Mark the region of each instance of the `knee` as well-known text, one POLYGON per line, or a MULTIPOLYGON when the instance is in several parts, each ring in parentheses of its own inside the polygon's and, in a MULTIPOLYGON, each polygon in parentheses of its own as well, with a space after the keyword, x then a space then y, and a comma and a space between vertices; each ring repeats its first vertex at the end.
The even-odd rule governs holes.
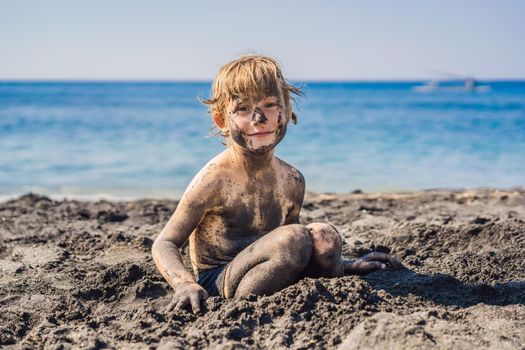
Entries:
POLYGON ((298 224, 289 225, 283 226, 284 231, 280 236, 280 242, 281 252, 280 257, 291 267, 295 266, 299 269, 303 269, 308 263, 312 254, 313 244, 312 236, 309 229, 306 226, 298 224))
POLYGON ((339 233, 335 227, 329 224, 321 223, 312 223, 306 226, 310 230, 312 239, 313 247, 313 253, 320 256, 337 254, 342 248, 342 241, 341 237, 339 233))

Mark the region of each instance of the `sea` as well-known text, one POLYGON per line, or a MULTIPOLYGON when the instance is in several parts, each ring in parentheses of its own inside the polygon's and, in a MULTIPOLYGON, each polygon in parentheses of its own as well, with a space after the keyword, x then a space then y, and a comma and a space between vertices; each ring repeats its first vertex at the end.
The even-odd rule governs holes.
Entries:
MULTIPOLYGON (((456 189, 488 187, 493 188, 510 188, 525 185, 525 81, 483 81, 483 88, 466 89, 452 83, 435 86, 416 81, 406 82, 293 82, 304 89, 304 95, 294 106, 298 119, 298 125, 290 125, 286 136, 276 149, 276 155, 299 169, 306 177, 307 191, 345 193, 359 190, 365 192, 388 192, 443 188, 456 189)), ((0 198, 8 198, 31 192, 54 197, 97 199, 179 198, 193 176, 213 157, 225 148, 221 138, 213 135, 211 119, 198 99, 209 97, 212 82, 88 82, 2 81, 0 85, 0 198)))

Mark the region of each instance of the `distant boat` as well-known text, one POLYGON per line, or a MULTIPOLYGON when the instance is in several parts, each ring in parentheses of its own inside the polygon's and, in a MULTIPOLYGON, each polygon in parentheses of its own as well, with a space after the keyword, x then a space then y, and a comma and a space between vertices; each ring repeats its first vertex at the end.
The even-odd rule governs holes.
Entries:
POLYGON ((413 91, 426 93, 431 92, 444 92, 448 91, 453 92, 468 92, 485 93, 491 91, 491 85, 480 85, 473 79, 466 79, 463 81, 442 81, 432 80, 421 85, 416 86, 412 87, 413 91))
POLYGON ((445 75, 450 78, 447 80, 432 80, 420 85, 412 87, 412 91, 423 92, 445 91, 458 92, 468 92, 485 93, 491 90, 491 85, 480 85, 474 78, 453 73, 440 71, 433 71, 441 75, 445 75))

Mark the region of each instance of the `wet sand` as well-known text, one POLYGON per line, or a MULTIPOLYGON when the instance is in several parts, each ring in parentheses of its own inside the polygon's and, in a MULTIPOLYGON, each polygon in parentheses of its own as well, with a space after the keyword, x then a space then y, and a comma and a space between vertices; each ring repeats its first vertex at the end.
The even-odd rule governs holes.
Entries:
POLYGON ((511 190, 437 191, 391 194, 308 194, 301 215, 302 223, 329 222, 338 227, 345 241, 344 250, 347 256, 359 256, 373 250, 389 252, 402 260, 408 270, 376 272, 365 277, 349 276, 333 279, 306 279, 274 295, 225 301, 215 297, 208 299, 202 316, 185 312, 170 314, 164 311, 172 293, 155 268, 150 253, 151 243, 176 207, 176 201, 146 200, 127 202, 54 201, 42 196, 28 195, 0 203, 0 348, 86 348, 165 349, 178 348, 320 348, 333 349, 386 348, 525 349, 525 192, 524 188, 511 190))

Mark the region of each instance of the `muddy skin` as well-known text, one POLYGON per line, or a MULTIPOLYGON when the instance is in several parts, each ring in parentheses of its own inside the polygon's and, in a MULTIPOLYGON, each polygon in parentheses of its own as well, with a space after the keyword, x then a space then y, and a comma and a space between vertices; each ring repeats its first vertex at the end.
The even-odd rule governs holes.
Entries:
POLYGON ((288 225, 279 227, 259 239, 242 251, 238 255, 227 267, 225 271, 224 292, 226 298, 245 296, 251 294, 265 295, 273 293, 297 281, 300 273, 304 270, 312 254, 312 239, 308 230, 303 225, 288 225))
MULTIPOLYGON (((276 132, 276 138, 272 143, 253 150, 253 142, 245 136, 243 132, 237 124, 233 120, 229 121, 230 125, 229 132, 231 139, 241 147, 240 151, 245 159, 250 159, 250 165, 245 165, 246 169, 250 166, 260 167, 261 160, 271 156, 270 154, 280 141, 283 139, 286 132, 286 125, 284 125, 280 111, 278 119, 279 123, 276 132)), ((258 108, 257 108, 261 113, 254 113, 254 115, 264 116, 264 125, 268 120, 262 111, 258 108)))
MULTIPOLYGON (((280 142, 286 134, 287 128, 287 124, 282 115, 282 111, 279 111, 277 128, 275 132, 275 138, 273 143, 271 144, 260 147, 253 152, 244 152, 245 157, 253 157, 253 154, 260 155, 265 155, 272 151, 280 142)), ((246 141, 241 131, 235 123, 231 123, 234 124, 232 130, 231 135, 233 140, 245 149, 247 145, 248 146, 253 149, 253 144, 251 140, 246 141)), ((267 119, 261 111, 259 112, 262 114, 257 114, 264 116, 264 123, 260 123, 262 124, 266 123, 267 119)), ((254 114, 255 117, 255 111, 254 114)))
MULTIPOLYGON (((266 219, 261 220, 266 225, 268 225, 262 229, 270 231, 284 224, 285 216, 285 212, 286 212, 282 206, 276 206, 273 202, 272 198, 278 198, 285 197, 281 192, 279 188, 273 186, 278 180, 274 172, 266 172, 261 171, 261 172, 252 177, 248 180, 247 189, 248 193, 261 193, 260 198, 252 197, 247 199, 248 209, 251 208, 259 207, 261 217, 266 219), (262 192, 261 189, 267 189, 262 192)), ((246 227, 251 227, 258 223, 252 222, 246 227)), ((282 202, 283 202, 288 198, 283 198, 282 202)))
POLYGON ((283 139, 286 134, 287 128, 287 123, 285 122, 283 122, 281 111, 279 111, 278 120, 278 127, 276 131, 276 144, 277 144, 283 139))
POLYGON ((256 107, 252 116, 252 121, 259 124, 265 124, 268 120, 265 115, 263 111, 258 107, 256 107))
POLYGON ((306 225, 316 243, 313 248, 313 252, 312 257, 304 271, 302 272, 301 277, 310 277, 314 278, 325 277, 341 277, 344 273, 344 261, 341 254, 342 252, 342 240, 340 235, 336 228, 332 225, 316 223, 306 225))
MULTIPOLYGON (((235 106, 232 111, 233 112, 228 113, 230 117, 229 120, 230 126, 229 131, 231 139, 243 148, 248 148, 253 149, 253 144, 252 140, 246 138, 240 127, 233 121, 234 115, 238 110, 242 102, 236 102, 235 106)), ((286 123, 283 119, 281 110, 279 110, 278 121, 278 125, 276 131, 275 141, 271 144, 259 148, 254 152, 260 155, 264 155, 273 150, 284 137, 286 133, 286 123)), ((259 107, 255 107, 252 117, 252 122, 259 124, 266 124, 268 120, 263 111, 259 107)), ((244 152, 247 157, 251 156, 250 152, 244 152)), ((281 103, 279 99, 276 102, 280 107, 281 103)))
POLYGON ((231 126, 229 132, 231 139, 243 148, 247 148, 247 143, 244 137, 244 135, 242 131, 238 126, 238 125, 232 122, 233 126, 232 128, 231 126))

